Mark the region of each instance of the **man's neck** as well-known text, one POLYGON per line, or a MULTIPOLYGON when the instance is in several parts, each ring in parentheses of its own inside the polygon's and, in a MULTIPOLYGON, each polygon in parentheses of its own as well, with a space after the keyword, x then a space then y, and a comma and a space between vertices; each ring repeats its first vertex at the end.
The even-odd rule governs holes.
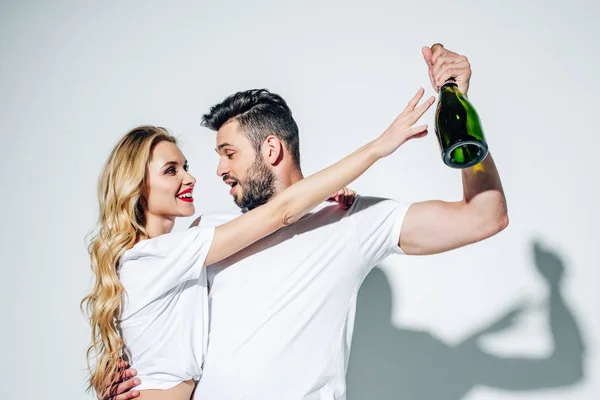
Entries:
POLYGON ((283 176, 278 176, 276 185, 275 190, 274 197, 282 192, 295 183, 303 179, 304 178, 301 169, 293 169, 290 173, 283 176))

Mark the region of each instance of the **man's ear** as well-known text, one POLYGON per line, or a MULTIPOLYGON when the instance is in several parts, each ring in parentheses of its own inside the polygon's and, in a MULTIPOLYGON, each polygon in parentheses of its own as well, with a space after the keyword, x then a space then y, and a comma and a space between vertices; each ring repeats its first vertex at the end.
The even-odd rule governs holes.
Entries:
POLYGON ((273 135, 269 135, 263 143, 262 150, 263 159, 269 164, 273 166, 278 164, 283 159, 284 153, 284 149, 283 144, 280 139, 273 135))

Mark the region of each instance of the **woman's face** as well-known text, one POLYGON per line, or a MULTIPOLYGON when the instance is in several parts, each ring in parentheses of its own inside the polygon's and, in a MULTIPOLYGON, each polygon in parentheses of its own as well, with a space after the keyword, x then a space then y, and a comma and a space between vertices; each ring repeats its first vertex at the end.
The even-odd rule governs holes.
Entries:
POLYGON ((188 166, 183 154, 176 144, 166 141, 161 141, 154 148, 151 160, 147 167, 147 213, 160 217, 171 219, 175 217, 185 217, 192 216, 195 210, 192 193, 196 179, 188 171, 188 166))

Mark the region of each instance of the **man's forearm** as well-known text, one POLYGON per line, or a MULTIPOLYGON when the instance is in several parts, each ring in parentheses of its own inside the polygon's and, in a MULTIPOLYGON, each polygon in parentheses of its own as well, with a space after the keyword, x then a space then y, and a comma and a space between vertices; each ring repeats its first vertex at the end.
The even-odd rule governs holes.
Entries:
POLYGON ((464 200, 469 206, 474 208, 485 220, 492 220, 503 226, 508 222, 506 201, 500 178, 491 154, 488 154, 484 161, 479 164, 467 169, 463 169, 462 174, 464 200))

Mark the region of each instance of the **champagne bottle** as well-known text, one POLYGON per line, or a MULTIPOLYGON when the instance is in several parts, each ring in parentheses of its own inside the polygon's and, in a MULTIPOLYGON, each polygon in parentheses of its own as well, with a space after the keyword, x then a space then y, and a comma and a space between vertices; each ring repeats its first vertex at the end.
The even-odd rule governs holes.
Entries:
POLYGON ((440 88, 438 102, 435 117, 435 131, 440 147, 443 162, 450 167, 462 169, 470 167, 481 162, 488 155, 488 146, 485 140, 478 114, 473 106, 459 89, 455 81, 451 78, 440 88))

